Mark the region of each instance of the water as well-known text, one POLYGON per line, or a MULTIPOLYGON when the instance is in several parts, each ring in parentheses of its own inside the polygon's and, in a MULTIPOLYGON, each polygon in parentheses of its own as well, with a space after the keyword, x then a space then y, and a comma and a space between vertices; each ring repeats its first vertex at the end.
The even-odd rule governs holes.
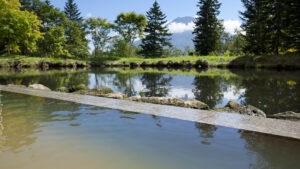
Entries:
POLYGON ((277 169, 299 169, 300 141, 296 140, 222 127, 184 121, 142 114, 119 111, 48 99, 5 92, 1 92, 3 108, 0 120, 0 169, 7 169, 90 169, 97 169, 101 168, 110 169, 180 169, 184 168, 191 169, 277 169))
POLYGON ((115 91, 120 91, 130 96, 139 95, 144 96, 175 97, 183 99, 196 99, 206 103, 212 108, 225 106, 230 99, 246 105, 250 104, 263 110, 268 114, 273 114, 288 111, 300 112, 300 71, 286 71, 264 70, 228 70, 210 69, 206 71, 194 71, 186 72, 174 70, 170 72, 165 70, 160 72, 155 70, 132 70, 114 69, 106 70, 94 69, 87 71, 77 71, 72 72, 60 71, 54 71, 42 72, 32 71, 16 72, 2 71, 0 78, 0 84, 8 84, 10 83, 27 85, 31 83, 40 83, 46 85, 52 89, 56 89, 62 86, 70 86, 83 83, 90 88, 101 87, 107 87, 111 88, 115 91))

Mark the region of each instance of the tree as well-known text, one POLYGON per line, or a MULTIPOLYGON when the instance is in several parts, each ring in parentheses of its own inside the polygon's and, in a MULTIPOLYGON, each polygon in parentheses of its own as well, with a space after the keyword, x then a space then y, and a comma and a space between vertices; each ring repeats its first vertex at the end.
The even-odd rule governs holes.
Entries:
POLYGON ((213 52, 218 49, 220 42, 221 33, 223 29, 223 25, 222 27, 221 21, 219 21, 217 17, 220 13, 219 9, 221 5, 222 4, 217 1, 219 0, 200 0, 197 6, 198 6, 200 10, 197 14, 197 17, 195 21, 195 29, 193 33, 195 35, 194 42, 196 52, 201 55, 207 55, 212 52, 213 52))
POLYGON ((252 53, 256 55, 267 53, 267 46, 269 37, 268 36, 266 28, 267 28, 267 20, 269 16, 266 10, 267 2, 266 0, 242 0, 243 3, 246 10, 244 12, 240 12, 242 16, 240 17, 243 21, 242 27, 246 34, 245 38, 246 42, 246 47, 245 45, 244 52, 247 53, 252 53))
POLYGON ((72 56, 82 58, 87 57, 89 54, 88 39, 87 41, 86 37, 88 33, 86 30, 86 26, 83 22, 83 18, 80 16, 81 14, 76 3, 72 0, 68 0, 65 5, 65 11, 64 11, 68 19, 65 23, 64 25, 65 29, 65 33, 67 40, 66 44, 66 48, 70 53, 72 56))
POLYGON ((96 57, 98 53, 99 52, 103 53, 107 44, 107 43, 111 38, 109 35, 113 27, 113 25, 112 24, 107 22, 106 19, 103 19, 99 17, 100 18, 90 18, 86 20, 89 29, 92 36, 93 43, 95 48, 94 53, 96 57))
POLYGON ((81 14, 76 3, 75 4, 74 0, 68 0, 65 5, 64 11, 67 16, 67 18, 73 22, 80 23, 83 21, 83 17, 82 19, 81 14))
POLYGON ((35 51, 37 46, 36 41, 41 38, 42 38, 43 34, 38 29, 43 26, 36 16, 32 12, 24 11, 20 10, 21 5, 18 0, 12 0, 8 1, 4 0, 0 0, 0 32, 1 32, 0 36, 0 40, 5 46, 5 48, 9 54, 12 52, 21 52, 20 45, 23 45, 26 52, 31 52, 35 51))
POLYGON ((146 36, 143 40, 142 38, 142 43, 141 45, 142 49, 141 53, 146 57, 162 57, 163 55, 163 50, 164 46, 169 46, 169 47, 173 46, 169 43, 170 38, 166 38, 172 35, 168 33, 168 29, 166 26, 167 21, 166 19, 166 15, 162 13, 159 4, 155 1, 152 8, 147 12, 147 25, 145 29, 146 36))
POLYGON ((65 35, 64 37, 65 32, 63 27, 54 27, 52 26, 48 28, 47 31, 44 36, 44 40, 40 41, 39 46, 39 48, 42 52, 42 54, 48 57, 70 57, 68 50, 66 50, 64 46, 67 40, 66 41, 65 35))
POLYGON ((120 34, 123 39, 129 46, 129 58, 131 55, 131 50, 135 39, 136 40, 138 38, 142 38, 144 29, 147 23, 145 16, 140 14, 136 14, 135 12, 132 12, 128 13, 122 13, 118 15, 116 20, 115 21, 116 27, 115 25, 115 30, 120 34))

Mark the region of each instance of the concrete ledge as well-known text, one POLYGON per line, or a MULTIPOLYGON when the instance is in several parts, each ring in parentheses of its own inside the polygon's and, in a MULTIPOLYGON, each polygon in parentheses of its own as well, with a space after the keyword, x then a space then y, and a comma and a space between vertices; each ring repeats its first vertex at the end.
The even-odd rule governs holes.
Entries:
POLYGON ((4 86, 0 85, 0 90, 10 92, 41 97, 53 99, 61 100, 83 104, 96 106, 126 111, 135 112, 154 115, 183 120, 227 127, 269 134, 293 138, 300 139, 300 123, 296 122, 273 119, 262 118, 222 112, 215 112, 192 109, 171 106, 151 104, 147 103, 134 102, 125 100, 120 100, 90 96, 73 94, 56 92, 52 91, 45 91, 33 89, 25 88, 4 86))

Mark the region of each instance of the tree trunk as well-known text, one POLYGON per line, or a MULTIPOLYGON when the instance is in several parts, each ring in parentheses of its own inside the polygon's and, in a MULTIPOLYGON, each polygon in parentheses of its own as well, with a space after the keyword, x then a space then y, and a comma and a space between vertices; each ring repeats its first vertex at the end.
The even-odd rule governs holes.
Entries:
POLYGON ((9 37, 8 39, 8 55, 12 54, 11 53, 10 48, 11 48, 10 39, 9 37))

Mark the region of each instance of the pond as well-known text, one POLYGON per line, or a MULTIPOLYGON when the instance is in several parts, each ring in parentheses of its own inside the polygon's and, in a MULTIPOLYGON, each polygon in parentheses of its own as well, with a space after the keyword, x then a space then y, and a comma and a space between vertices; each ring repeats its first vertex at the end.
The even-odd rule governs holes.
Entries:
POLYGON ((298 169, 300 165, 299 159, 300 153, 300 141, 286 138, 267 135, 246 131, 185 121, 129 112, 108 109, 61 101, 5 92, 1 92, 2 113, 0 113, 0 168, 7 169, 80 169, 84 168, 93 169, 103 168, 108 169, 115 169, 119 168, 126 169, 180 169, 184 168, 193 169, 232 169, 255 168, 278 169, 298 169))
POLYGON ((41 72, 34 70, 25 70, 22 72, 17 72, 5 70, 0 70, 0 84, 22 84, 26 85, 34 83, 39 83, 49 87, 54 90, 62 86, 66 87, 79 84, 84 84, 90 88, 103 87, 107 87, 111 88, 115 91, 119 91, 124 93, 129 96, 139 95, 148 97, 152 96, 165 97, 175 97, 183 99, 196 99, 208 104, 211 108, 216 107, 223 107, 231 100, 236 101, 245 105, 252 105, 266 112, 266 114, 274 114, 286 111, 300 112, 300 71, 252 70, 237 70, 217 69, 180 71, 182 70, 164 70, 160 71, 151 69, 147 70, 139 69, 135 70, 123 69, 93 69, 91 70, 83 70, 79 71, 71 70, 54 70, 45 72, 41 72))

